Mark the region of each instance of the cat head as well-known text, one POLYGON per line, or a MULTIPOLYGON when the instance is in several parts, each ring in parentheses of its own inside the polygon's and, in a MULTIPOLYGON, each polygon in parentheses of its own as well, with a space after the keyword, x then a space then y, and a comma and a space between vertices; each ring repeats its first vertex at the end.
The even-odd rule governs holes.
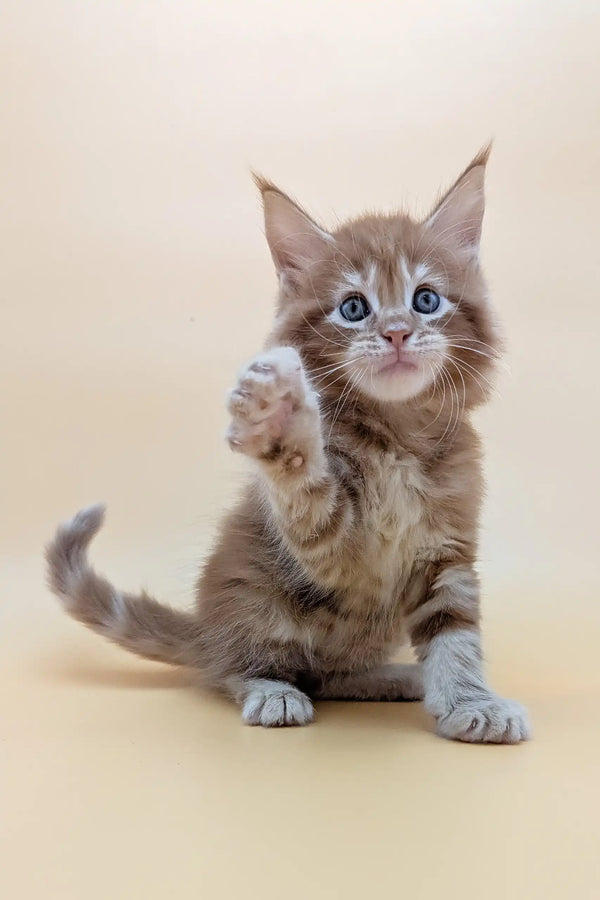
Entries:
POLYGON ((489 152, 488 148, 480 152, 422 222, 403 215, 363 215, 330 232, 319 225, 292 199, 267 180, 255 175, 263 199, 266 235, 279 279, 278 311, 271 342, 295 346, 320 389, 357 391, 383 403, 401 403, 457 395, 457 402, 470 407, 483 399, 489 382, 485 374, 498 354, 499 342, 479 264, 479 248, 484 207, 484 174, 489 152))

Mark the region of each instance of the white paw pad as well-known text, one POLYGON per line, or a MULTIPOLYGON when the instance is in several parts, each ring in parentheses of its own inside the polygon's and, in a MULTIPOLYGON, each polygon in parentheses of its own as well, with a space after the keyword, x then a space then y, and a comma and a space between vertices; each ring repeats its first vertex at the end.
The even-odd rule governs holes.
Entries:
POLYGON ((492 695, 486 698, 463 702, 458 705, 448 714, 438 719, 438 732, 441 736, 466 742, 514 744, 529 739, 531 732, 527 713, 524 707, 517 702, 492 695))

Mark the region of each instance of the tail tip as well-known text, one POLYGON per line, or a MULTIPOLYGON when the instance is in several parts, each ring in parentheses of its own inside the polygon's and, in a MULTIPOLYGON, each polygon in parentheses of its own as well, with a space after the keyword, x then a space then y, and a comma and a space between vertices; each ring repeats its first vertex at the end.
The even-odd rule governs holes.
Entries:
POLYGON ((100 528, 103 522, 106 508, 105 504, 101 503, 96 503, 80 510, 70 519, 62 523, 57 532, 57 537, 65 541, 65 539, 78 545, 86 546, 91 540, 100 528))
POLYGON ((46 548, 46 558, 48 565, 48 584, 55 594, 66 604, 70 603, 73 591, 73 585, 86 569, 86 548, 102 524, 105 511, 105 504, 98 503, 80 510, 73 518, 59 526, 53 539, 46 548))
POLYGON ((104 520, 106 509, 106 505, 102 503, 95 503, 82 509, 72 518, 68 524, 70 530, 93 534, 100 528, 104 520))

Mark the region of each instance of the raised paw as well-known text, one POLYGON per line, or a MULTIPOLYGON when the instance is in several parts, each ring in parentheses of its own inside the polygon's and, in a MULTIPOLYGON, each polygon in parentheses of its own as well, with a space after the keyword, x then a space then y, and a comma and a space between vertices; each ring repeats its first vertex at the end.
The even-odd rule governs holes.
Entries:
POLYGON ((506 699, 492 695, 486 698, 462 702, 448 714, 438 719, 437 726, 437 733, 446 738, 475 743, 498 743, 513 744, 530 739, 531 732, 527 713, 524 707, 516 701, 506 699))
POLYGON ((273 727, 303 725, 307 724, 313 719, 314 711, 312 704, 308 697, 294 686, 279 682, 270 682, 266 680, 253 687, 246 697, 243 707, 242 716, 245 723, 251 725, 260 725, 264 727, 273 727))
POLYGON ((307 425, 306 419, 318 415, 316 396, 307 383, 300 358, 296 350, 290 347, 279 347, 259 355, 240 372, 237 383, 228 396, 228 408, 232 418, 227 434, 227 439, 232 449, 265 461, 274 460, 286 454, 288 464, 291 468, 303 466, 304 458, 300 445, 303 426, 307 425))

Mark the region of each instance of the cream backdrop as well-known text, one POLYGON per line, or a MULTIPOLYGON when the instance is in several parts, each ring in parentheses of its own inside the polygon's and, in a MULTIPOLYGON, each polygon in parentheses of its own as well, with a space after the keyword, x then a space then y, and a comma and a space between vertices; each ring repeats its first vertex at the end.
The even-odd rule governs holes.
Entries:
POLYGON ((2 407, 0 774, 2 793, 0 886, 6 898, 302 897, 341 898, 373 896, 598 897, 597 830, 600 675, 598 591, 598 282, 600 9, 594 1, 302 2, 105 0, 5 2, 1 41, 0 243, 2 407), (478 417, 486 439, 488 481, 481 559, 489 668, 496 687, 530 704, 536 740, 518 748, 469 747, 436 740, 419 706, 322 704, 315 727, 275 733, 242 728, 235 708, 191 685, 189 676, 129 657, 66 619, 43 585, 41 549, 58 521, 97 498, 109 503, 108 523, 92 549, 97 565, 123 588, 144 586, 174 603, 185 603, 222 507, 233 498, 245 466, 225 448, 223 397, 238 365, 260 348, 271 316, 275 286, 250 165, 289 190, 326 224, 364 208, 425 208, 487 139, 494 137, 482 255, 510 347, 496 401, 478 417))

